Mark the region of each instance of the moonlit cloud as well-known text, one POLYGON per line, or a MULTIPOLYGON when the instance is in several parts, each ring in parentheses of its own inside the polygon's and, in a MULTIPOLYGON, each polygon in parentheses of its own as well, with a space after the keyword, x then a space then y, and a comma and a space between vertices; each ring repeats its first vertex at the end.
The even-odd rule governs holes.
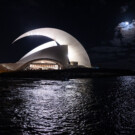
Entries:
POLYGON ((116 28, 115 31, 114 37, 112 41, 111 42, 112 44, 119 45, 124 45, 133 44, 133 43, 135 39, 135 20, 134 20, 130 23, 127 21, 119 23, 116 28))
POLYGON ((125 5, 121 7, 121 13, 125 13, 128 9, 128 5, 125 5))
POLYGON ((111 42, 107 42, 103 44, 101 45, 103 46, 98 46, 91 48, 91 50, 90 51, 92 64, 100 67, 102 64, 102 67, 121 68, 130 69, 134 69, 135 65, 134 63, 135 55, 134 51, 135 49, 135 23, 134 19, 131 23, 129 20, 127 20, 118 24, 115 28, 115 30, 113 40, 109 41, 111 42), (94 62, 93 60, 94 58, 94 62))

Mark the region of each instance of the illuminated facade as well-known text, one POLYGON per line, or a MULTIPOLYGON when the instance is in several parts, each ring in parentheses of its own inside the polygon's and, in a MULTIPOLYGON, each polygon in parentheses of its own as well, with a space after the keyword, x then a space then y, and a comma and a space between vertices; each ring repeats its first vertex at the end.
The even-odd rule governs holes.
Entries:
POLYGON ((88 56, 87 53, 79 41, 69 34, 61 30, 52 28, 42 28, 40 29, 36 29, 25 33, 16 39, 13 43, 18 41, 20 39, 29 36, 40 35, 51 38, 53 41, 48 42, 44 44, 40 45, 29 52, 23 56, 20 60, 15 63, 10 63, 0 64, 0 70, 2 69, 14 71, 15 70, 50 70, 54 69, 56 70, 75 67, 81 66, 90 68, 91 66, 91 64, 88 56))
POLYGON ((61 65, 58 63, 53 61, 45 60, 39 60, 35 61, 27 65, 28 66, 24 69, 29 70, 60 70, 61 69, 61 65))

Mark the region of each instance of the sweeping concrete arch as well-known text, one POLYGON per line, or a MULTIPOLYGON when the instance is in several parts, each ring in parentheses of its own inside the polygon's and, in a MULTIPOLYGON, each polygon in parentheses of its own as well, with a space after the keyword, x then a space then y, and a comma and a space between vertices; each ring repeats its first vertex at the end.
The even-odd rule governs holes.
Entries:
POLYGON ((87 53, 84 48, 78 40, 68 33, 64 31, 58 29, 52 28, 41 28, 33 30, 32 30, 25 33, 20 36, 16 39, 15 39, 13 43, 17 41, 22 38, 29 36, 40 35, 51 38, 52 39, 61 45, 67 45, 68 47, 68 54, 69 62, 73 62, 72 61, 78 62, 78 65, 81 65, 87 67, 91 67, 91 65, 89 57, 87 53))

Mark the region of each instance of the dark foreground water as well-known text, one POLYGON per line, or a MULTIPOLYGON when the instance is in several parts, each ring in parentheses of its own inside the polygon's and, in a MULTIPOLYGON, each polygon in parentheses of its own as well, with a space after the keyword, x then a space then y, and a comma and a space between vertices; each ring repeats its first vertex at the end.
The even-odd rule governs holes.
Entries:
POLYGON ((0 80, 0 135, 64 135, 128 135, 135 135, 135 77, 129 77, 105 78, 83 79, 75 79, 67 81, 55 81, 36 79, 10 79, 0 80))

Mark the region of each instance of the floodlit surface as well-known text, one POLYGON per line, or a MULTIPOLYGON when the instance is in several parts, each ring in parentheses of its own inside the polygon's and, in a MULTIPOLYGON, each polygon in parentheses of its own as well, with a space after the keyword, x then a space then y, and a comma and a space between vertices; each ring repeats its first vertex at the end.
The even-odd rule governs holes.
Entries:
POLYGON ((58 70, 59 68, 59 66, 55 64, 56 65, 52 64, 54 65, 50 64, 49 66, 49 64, 45 65, 37 64, 30 64, 29 66, 29 70, 51 70, 49 69, 58 70))
POLYGON ((21 58, 21 60, 24 59, 24 58, 29 56, 35 53, 44 49, 46 49, 52 47, 57 46, 57 43, 55 41, 52 41, 48 42, 39 46, 35 48, 29 52, 24 56, 21 58))
MULTIPOLYGON (((39 60, 49 60, 54 61, 59 63, 64 67, 66 67, 68 64, 68 56, 67 58, 68 49, 66 45, 61 45, 63 46, 56 46, 43 49, 39 51, 37 51, 34 53, 28 52, 30 53, 27 54, 31 53, 30 55, 26 56, 17 62, 17 64, 20 64, 20 68, 22 69, 25 67, 22 67, 26 64, 29 64, 34 61, 39 60)), ((38 48, 34 49, 37 50, 37 49, 38 48)), ((33 50, 31 51, 33 52, 33 50)))
POLYGON ((50 70, 51 69, 56 70, 61 69, 60 64, 58 65, 59 64, 53 61, 45 60, 36 60, 38 61, 34 61, 28 65, 25 69, 28 70, 50 70))
POLYGON ((36 35, 40 35, 48 37, 59 43, 61 45, 68 45, 68 50, 69 56, 68 54, 69 60, 70 61, 77 61, 79 65, 82 65, 87 67, 91 67, 90 61, 86 51, 85 50, 79 41, 69 34, 61 30, 52 28, 39 28, 41 29, 36 29, 25 33, 16 39, 13 43, 22 38, 29 36, 36 35))
POLYGON ((46 64, 44 63, 54 64, 54 62, 53 61, 45 60, 39 60, 31 62, 34 63, 39 63, 46 64))

